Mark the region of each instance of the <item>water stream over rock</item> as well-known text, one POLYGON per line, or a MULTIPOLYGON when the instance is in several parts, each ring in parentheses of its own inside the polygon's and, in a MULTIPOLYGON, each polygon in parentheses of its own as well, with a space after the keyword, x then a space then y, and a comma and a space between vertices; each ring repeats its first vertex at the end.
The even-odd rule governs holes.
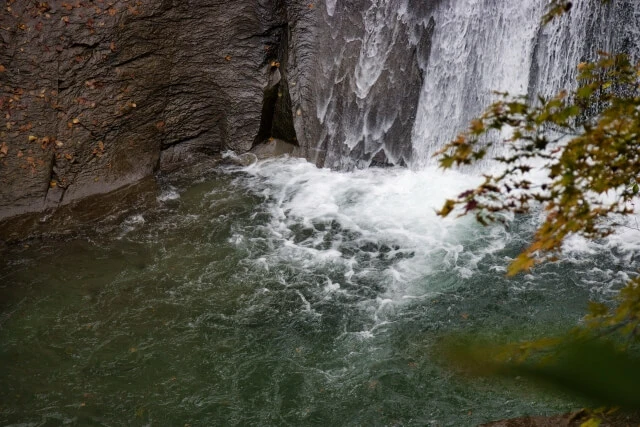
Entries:
POLYGON ((364 167, 382 150, 392 163, 409 165, 417 169, 432 163, 431 154, 461 131, 495 99, 494 91, 508 92, 514 95, 549 96, 574 84, 577 63, 596 58, 598 51, 625 52, 635 56, 640 52, 640 4, 632 0, 610 2, 588 1, 576 2, 569 15, 544 26, 542 22, 547 0, 529 0, 516 2, 485 0, 374 0, 357 2, 336 0, 327 3, 324 19, 321 62, 322 71, 319 75, 317 115, 324 128, 317 147, 326 152, 325 166, 336 168, 364 167))

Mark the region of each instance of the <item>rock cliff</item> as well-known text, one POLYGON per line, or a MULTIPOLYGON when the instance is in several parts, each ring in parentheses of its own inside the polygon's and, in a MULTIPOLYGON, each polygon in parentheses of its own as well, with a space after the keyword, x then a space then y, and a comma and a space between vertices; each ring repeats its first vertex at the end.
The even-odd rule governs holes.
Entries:
POLYGON ((35 1, 9 0, 0 13, 0 112, 3 118, 0 130, 0 219, 56 207, 90 195, 104 193, 138 181, 157 172, 173 170, 207 154, 215 154, 228 149, 244 152, 271 136, 297 144, 296 133, 310 139, 303 111, 311 106, 311 86, 314 55, 314 5, 296 0, 64 0, 35 1))

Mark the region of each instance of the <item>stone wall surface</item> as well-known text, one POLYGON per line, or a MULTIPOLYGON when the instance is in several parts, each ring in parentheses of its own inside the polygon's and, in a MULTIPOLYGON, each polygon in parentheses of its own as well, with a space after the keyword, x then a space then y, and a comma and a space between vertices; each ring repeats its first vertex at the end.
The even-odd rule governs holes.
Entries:
POLYGON ((306 70, 313 68, 313 27, 314 5, 296 0, 60 0, 41 1, 7 0, 0 15, 0 219, 52 208, 95 194, 105 193, 161 171, 170 171, 208 155, 229 149, 243 153, 272 135, 297 144, 296 133, 310 137, 299 110, 310 106, 311 83, 306 70))

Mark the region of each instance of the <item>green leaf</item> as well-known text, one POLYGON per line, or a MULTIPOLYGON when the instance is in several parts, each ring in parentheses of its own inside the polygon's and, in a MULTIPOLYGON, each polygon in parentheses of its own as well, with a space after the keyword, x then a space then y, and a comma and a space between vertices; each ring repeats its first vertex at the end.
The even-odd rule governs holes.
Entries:
POLYGON ((440 158, 439 162, 441 167, 445 169, 450 169, 453 165, 455 160, 453 156, 447 155, 445 155, 440 158))
POLYGON ((458 371, 477 376, 501 376, 511 378, 518 376, 531 380, 543 386, 590 400, 596 406, 618 406, 624 409, 633 410, 640 410, 640 394, 637 389, 640 382, 640 358, 627 352, 618 350, 614 344, 608 341, 591 337, 577 340, 566 336, 557 340, 561 345, 554 344, 553 340, 540 341, 540 345, 548 350, 546 357, 535 360, 517 361, 531 349, 536 350, 536 344, 498 346, 480 342, 477 338, 463 337, 447 337, 436 350, 442 355, 444 360, 458 371))

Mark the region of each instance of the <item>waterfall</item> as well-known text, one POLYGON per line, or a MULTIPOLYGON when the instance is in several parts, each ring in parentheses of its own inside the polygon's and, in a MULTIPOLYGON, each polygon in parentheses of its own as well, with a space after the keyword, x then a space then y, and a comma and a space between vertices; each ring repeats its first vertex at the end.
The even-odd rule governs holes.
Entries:
POLYGON ((340 169, 369 166, 373 161, 406 164, 417 170, 433 162, 432 153, 459 133, 495 99, 495 91, 508 92, 513 95, 549 96, 574 84, 577 63, 595 59, 598 51, 636 53, 640 51, 640 5, 635 0, 617 0, 604 4, 597 0, 576 1, 571 12, 547 25, 541 23, 549 0, 498 1, 492 0, 369 0, 355 1, 329 0, 323 13, 324 34, 317 91, 317 116, 322 128, 317 149, 325 154, 324 166, 340 169))

